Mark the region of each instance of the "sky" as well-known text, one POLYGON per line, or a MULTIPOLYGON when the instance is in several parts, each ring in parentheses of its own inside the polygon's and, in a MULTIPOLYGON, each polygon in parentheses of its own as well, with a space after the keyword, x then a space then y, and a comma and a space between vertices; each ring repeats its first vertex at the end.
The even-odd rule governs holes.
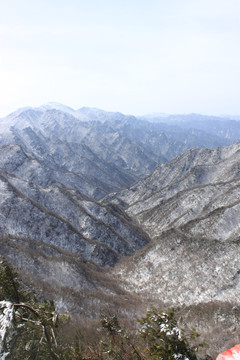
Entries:
POLYGON ((48 102, 58 102, 76 109, 86 106, 136 115, 155 113, 199 113, 211 115, 240 115, 240 0, 0 0, 0 117, 4 116, 20 107, 41 105, 48 102))

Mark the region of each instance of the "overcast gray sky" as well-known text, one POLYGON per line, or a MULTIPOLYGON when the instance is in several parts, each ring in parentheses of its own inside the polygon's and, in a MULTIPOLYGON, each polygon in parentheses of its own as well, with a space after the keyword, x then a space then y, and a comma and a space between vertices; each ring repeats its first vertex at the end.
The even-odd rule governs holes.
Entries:
POLYGON ((77 109, 83 106, 88 106, 138 115, 156 112, 173 113, 240 114, 240 0, 93 0, 0 0, 0 116, 4 116, 20 107, 27 106, 37 106, 50 101, 60 102, 77 109))

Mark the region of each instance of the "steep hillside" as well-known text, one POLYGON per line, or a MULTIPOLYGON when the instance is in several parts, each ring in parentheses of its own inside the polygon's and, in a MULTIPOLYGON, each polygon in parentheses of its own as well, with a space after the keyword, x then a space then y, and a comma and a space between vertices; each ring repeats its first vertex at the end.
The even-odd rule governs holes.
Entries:
POLYGON ((123 286, 125 290, 137 295, 147 303, 157 306, 163 303, 167 306, 179 306, 181 310, 181 315, 186 326, 192 325, 202 334, 202 338, 210 345, 209 354, 214 357, 221 351, 239 342, 240 303, 239 299, 240 283, 240 228, 239 224, 240 212, 240 143, 231 146, 214 150, 198 149, 192 149, 168 163, 162 164, 149 176, 137 182, 128 189, 108 196, 103 201, 120 205, 130 217, 139 223, 152 239, 148 245, 120 263, 113 270, 113 275, 124 282, 123 286))
POLYGON ((114 312, 118 309, 119 316, 125 318, 127 313, 134 317, 139 315, 143 309, 140 298, 124 290, 120 280, 116 281, 106 268, 97 265, 78 254, 63 249, 59 246, 20 236, 1 236, 0 237, 1 256, 4 256, 13 265, 20 275, 25 285, 30 291, 35 293, 40 300, 46 299, 54 299, 57 309, 62 313, 69 313, 75 316, 85 318, 97 318, 101 312, 105 313, 114 312))
POLYGON ((106 206, 86 199, 76 191, 68 189, 62 186, 50 186, 43 188, 31 181, 24 180, 2 169, 0 174, 1 190, 0 211, 1 215, 0 226, 2 235, 18 236, 37 241, 52 244, 69 251, 75 254, 79 254, 103 266, 114 265, 121 255, 128 255, 147 243, 148 237, 139 231, 129 217, 119 210, 117 206, 106 206))
POLYGON ((1 232, 0 243, 1 253, 17 267, 26 284, 45 297, 54 298, 60 311, 75 313, 86 316, 97 316, 101 309, 111 306, 115 309, 121 301, 124 308, 135 307, 135 300, 130 300, 131 296, 116 283, 104 268, 112 267, 124 256, 128 256, 149 242, 149 237, 118 207, 114 205, 103 205, 86 197, 76 190, 66 188, 62 183, 52 182, 53 173, 31 158, 17 145, 5 145, 2 150, 0 160, 1 167, 0 174, 0 228, 1 232), (29 175, 29 180, 25 180, 18 175, 29 175), (9 153, 10 157, 2 156, 9 153))
POLYGON ((113 195, 109 195, 106 199, 111 199, 112 202, 120 204, 124 207, 129 215, 135 217, 152 237, 156 236, 164 230, 174 227, 185 226, 190 220, 193 227, 194 219, 201 222, 202 235, 204 229, 202 220, 211 218, 211 227, 205 229, 210 237, 219 238, 221 232, 221 238, 230 236, 228 228, 231 227, 232 231, 237 231, 237 219, 229 213, 232 207, 236 208, 238 205, 239 194, 238 196, 240 173, 240 143, 229 147, 219 148, 215 150, 201 149, 193 149, 178 157, 169 163, 162 164, 148 177, 139 181, 129 188, 113 195), (230 226, 225 225, 218 227, 218 236, 216 230, 217 225, 213 226, 213 218, 217 222, 223 214, 229 214, 233 222, 230 226), (221 212, 216 210, 221 208, 221 212))
POLYGON ((160 165, 152 174, 128 189, 110 197, 108 199, 125 207, 126 213, 140 223, 143 228, 153 240, 149 245, 139 252, 130 260, 117 270, 127 282, 127 289, 135 289, 139 293, 151 294, 153 298, 160 297, 165 302, 176 304, 191 304, 218 300, 239 303, 238 293, 240 284, 239 271, 239 246, 240 228, 239 224, 240 210, 240 199, 239 195, 240 183, 240 143, 229 147, 212 150, 191 150, 169 163, 160 165))
POLYGON ((82 121, 76 111, 76 116, 59 110, 42 107, 37 109, 25 109, 12 114, 0 121, 0 145, 17 144, 34 159, 55 172, 54 177, 65 185, 79 190, 94 199, 98 199, 108 193, 128 186, 142 176, 152 171, 160 161, 161 157, 137 143, 128 139, 112 128, 106 131, 105 126, 88 118, 88 121, 82 121))
MULTIPOLYGON (((156 123, 140 120, 133 116, 127 116, 120 113, 113 113, 91 108, 83 108, 76 111, 64 105, 52 103, 36 108, 28 108, 20 109, 0 121, 0 145, 17 144, 34 160, 39 162, 43 166, 48 167, 55 181, 62 182, 65 186, 76 189, 88 196, 97 200, 109 193, 128 187, 140 178, 150 174, 158 164, 169 160, 195 146, 212 148, 228 144, 231 139, 227 139, 217 134, 209 134, 205 131, 194 129, 183 129, 177 126, 156 123)), ((28 180, 29 172, 24 178, 28 180)))

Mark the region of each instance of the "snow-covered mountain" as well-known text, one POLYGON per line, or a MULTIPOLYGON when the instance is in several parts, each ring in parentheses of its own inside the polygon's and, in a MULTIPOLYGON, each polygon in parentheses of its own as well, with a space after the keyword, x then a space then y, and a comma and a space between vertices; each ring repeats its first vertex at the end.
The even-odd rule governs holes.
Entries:
MULTIPOLYGON (((240 285, 239 271, 240 205, 240 143, 233 144, 240 134, 240 122, 225 119, 221 121, 220 130, 207 118, 192 116, 185 121, 164 118, 156 122, 97 109, 85 108, 75 110, 60 104, 50 103, 37 108, 27 108, 21 109, 0 120, 0 242, 1 254, 5 256, 18 268, 26 283, 44 296, 51 297, 54 291, 57 306, 60 310, 92 316, 103 308, 121 303, 125 312, 132 310, 138 304, 149 303, 185 306, 194 317, 202 306, 212 312, 212 316, 216 315, 216 307, 228 316, 228 326, 232 329, 237 318, 229 309, 240 306, 238 294, 240 285)), ((211 323, 211 330, 218 323, 211 323)))

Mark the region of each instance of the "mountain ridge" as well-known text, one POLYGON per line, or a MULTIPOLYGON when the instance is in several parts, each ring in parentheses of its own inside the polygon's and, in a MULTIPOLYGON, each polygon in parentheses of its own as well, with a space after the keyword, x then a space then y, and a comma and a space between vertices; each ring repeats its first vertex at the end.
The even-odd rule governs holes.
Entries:
MULTIPOLYGON (((56 304, 60 311, 94 317, 109 306, 114 312, 118 308, 122 315, 136 313, 149 303, 164 306, 177 306, 194 309, 192 320, 198 322, 197 313, 200 308, 212 309, 212 330, 217 326, 214 319, 221 303, 223 308, 240 307, 238 296, 240 284, 239 271, 240 227, 238 223, 240 212, 240 143, 235 142, 232 130, 219 136, 211 125, 210 134, 200 129, 185 129, 180 126, 181 120, 175 125, 152 123, 119 113, 104 112, 98 109, 80 109, 84 116, 75 116, 75 110, 67 108, 63 113, 61 104, 51 105, 36 109, 28 108, 0 120, 0 205, 1 253, 13 264, 17 266, 26 283, 43 297, 50 298, 54 288, 56 304)), ((229 315, 229 328, 233 329, 235 321, 240 320, 229 315)), ((222 123, 225 130, 228 122, 225 118, 222 123)), ((234 126, 240 126, 240 122, 234 122, 234 126)))

